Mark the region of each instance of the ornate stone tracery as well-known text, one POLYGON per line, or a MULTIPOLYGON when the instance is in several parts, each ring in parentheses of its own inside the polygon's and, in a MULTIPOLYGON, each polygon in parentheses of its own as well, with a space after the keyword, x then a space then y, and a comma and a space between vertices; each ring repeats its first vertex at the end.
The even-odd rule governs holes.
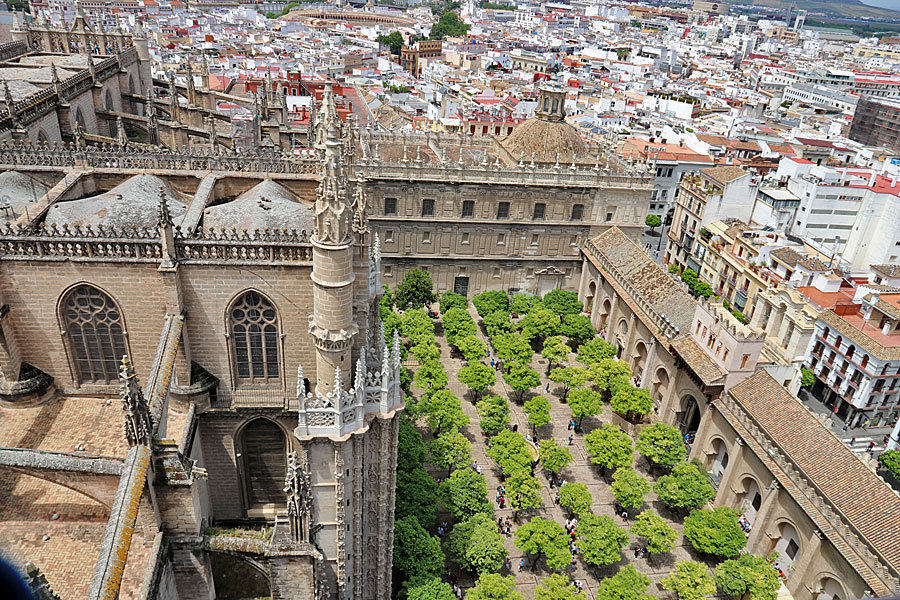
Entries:
POLYGON ((120 380, 122 385, 121 398, 124 411, 126 415, 124 430, 126 438, 130 446, 142 445, 151 446, 153 425, 149 409, 131 361, 126 354, 122 359, 120 374, 120 380))
POLYGON ((284 490, 287 496, 287 508, 291 537, 294 542, 310 542, 310 531, 312 516, 312 503, 308 465, 304 465, 298 453, 295 451, 288 454, 288 466, 284 490))

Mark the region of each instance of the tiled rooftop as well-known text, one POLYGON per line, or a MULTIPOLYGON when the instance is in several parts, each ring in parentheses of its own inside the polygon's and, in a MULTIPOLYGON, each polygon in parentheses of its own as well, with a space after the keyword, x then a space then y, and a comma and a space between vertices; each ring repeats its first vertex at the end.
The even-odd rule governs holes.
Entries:
POLYGON ((728 393, 770 438, 776 440, 779 448, 789 460, 853 526, 896 570, 900 568, 900 497, 853 454, 843 442, 820 423, 808 409, 765 371, 759 372, 730 389, 728 393))

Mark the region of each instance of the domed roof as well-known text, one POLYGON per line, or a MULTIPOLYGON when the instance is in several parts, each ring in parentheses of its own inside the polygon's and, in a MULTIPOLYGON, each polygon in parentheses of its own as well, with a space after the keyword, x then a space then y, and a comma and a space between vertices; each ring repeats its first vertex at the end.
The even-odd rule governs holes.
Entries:
POLYGON ((311 204, 304 203, 291 191, 273 180, 264 180, 235 199, 223 204, 213 206, 204 210, 203 226, 219 229, 237 228, 238 230, 291 229, 312 231, 314 210, 311 204))
POLYGON ((516 160, 533 161, 537 163, 570 163, 577 156, 583 161, 588 157, 588 146, 581 138, 575 128, 565 121, 565 91, 558 87, 550 85, 541 86, 535 116, 516 126, 508 136, 498 143, 516 160))
POLYGON ((581 161, 588 159, 589 152, 586 144, 578 134, 574 127, 564 121, 551 121, 537 117, 533 117, 518 125, 514 128, 511 134, 498 143, 516 160, 521 159, 527 163, 531 161, 533 153, 535 163, 571 163, 576 154, 581 161))

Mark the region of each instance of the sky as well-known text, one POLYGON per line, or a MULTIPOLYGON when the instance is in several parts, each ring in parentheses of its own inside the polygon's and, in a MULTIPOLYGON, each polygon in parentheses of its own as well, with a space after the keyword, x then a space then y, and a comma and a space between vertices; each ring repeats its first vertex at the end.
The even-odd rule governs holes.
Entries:
POLYGON ((900 10, 900 0, 859 0, 863 3, 867 5, 872 6, 891 9, 900 10))

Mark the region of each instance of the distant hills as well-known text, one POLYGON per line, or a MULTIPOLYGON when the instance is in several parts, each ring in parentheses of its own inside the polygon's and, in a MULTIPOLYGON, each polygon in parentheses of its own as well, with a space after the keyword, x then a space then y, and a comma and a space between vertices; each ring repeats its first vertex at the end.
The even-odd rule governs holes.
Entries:
POLYGON ((865 5, 858 0, 796 0, 792 2, 788 0, 725 0, 731 4, 738 4, 770 7, 776 10, 784 11, 794 3, 796 9, 805 10, 810 13, 823 14, 830 16, 853 19, 862 18, 891 20, 900 24, 900 10, 895 10, 865 5))

